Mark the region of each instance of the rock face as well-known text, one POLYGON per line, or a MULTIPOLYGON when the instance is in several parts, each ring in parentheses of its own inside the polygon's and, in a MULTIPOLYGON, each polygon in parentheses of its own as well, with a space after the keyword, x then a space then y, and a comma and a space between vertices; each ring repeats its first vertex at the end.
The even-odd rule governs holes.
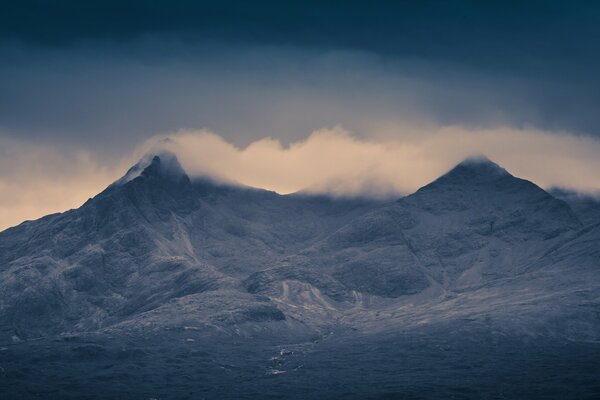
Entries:
POLYGON ((79 208, 22 224, 0 233, 0 341, 5 342, 79 332, 141 332, 192 326, 205 331, 235 331, 250 335, 265 331, 280 335, 308 335, 333 327, 364 332, 386 332, 391 330, 432 328, 468 318, 495 329, 530 335, 545 335, 588 340, 600 340, 600 322, 596 314, 600 305, 600 223, 593 205, 565 202, 530 182, 515 177, 488 159, 469 159, 414 194, 391 202, 295 194, 283 196, 267 191, 218 183, 207 179, 190 179, 172 154, 160 154, 141 161, 122 178, 79 208))

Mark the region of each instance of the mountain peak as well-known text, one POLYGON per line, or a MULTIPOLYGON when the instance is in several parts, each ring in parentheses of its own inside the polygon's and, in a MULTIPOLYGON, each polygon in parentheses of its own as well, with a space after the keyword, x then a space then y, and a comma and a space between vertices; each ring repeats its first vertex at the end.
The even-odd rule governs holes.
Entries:
POLYGON ((461 183, 473 183, 480 184, 486 182, 493 182, 502 178, 511 177, 513 176, 503 168, 486 157, 484 156, 478 156, 476 157, 470 157, 462 161, 449 171, 436 180, 437 183, 450 183, 454 184, 461 183))
POLYGON ((461 218, 476 220, 502 221, 524 229, 521 234, 527 236, 528 232, 537 232, 549 237, 569 229, 577 229, 581 224, 577 217, 565 202, 556 199, 534 183, 514 176, 495 163, 484 157, 478 157, 465 160, 433 182, 421 188, 413 194, 399 200, 401 202, 436 215, 442 215, 446 213, 465 213, 461 218))
POLYGON ((185 176, 186 174, 174 153, 167 152, 163 152, 158 154, 153 155, 149 164, 142 171, 140 175, 150 177, 178 177, 185 176))
POLYGON ((189 179, 183 168, 179 162, 175 154, 167 151, 163 151, 159 153, 147 153, 140 161, 130 168, 124 176, 114 183, 117 185, 122 185, 135 179, 141 176, 148 178, 164 178, 177 180, 181 178, 189 179))
POLYGON ((469 157, 462 161, 446 174, 462 174, 477 175, 500 176, 511 175, 506 170, 499 165, 495 163, 485 156, 481 155, 482 156, 469 157))
POLYGON ((434 181, 420 189, 417 193, 428 192, 432 190, 445 190, 450 188, 453 190, 464 190, 467 188, 477 188, 487 186, 494 186, 494 190, 498 189, 498 182, 503 180, 503 185, 513 185, 518 183, 522 180, 514 177, 503 168, 484 156, 478 156, 476 157, 470 157, 462 161, 449 171, 438 178, 434 181))

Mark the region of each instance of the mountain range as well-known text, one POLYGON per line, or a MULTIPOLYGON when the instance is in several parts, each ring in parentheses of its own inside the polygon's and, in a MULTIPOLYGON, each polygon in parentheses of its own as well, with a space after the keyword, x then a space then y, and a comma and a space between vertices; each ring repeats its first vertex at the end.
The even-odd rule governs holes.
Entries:
MULTIPOLYGON (((376 200, 366 197, 347 198, 303 193, 281 195, 274 192, 188 176, 172 153, 146 156, 118 180, 77 209, 26 222, 0 233, 0 346, 0 365, 7 395, 22 394, 35 372, 40 377, 39 365, 51 365, 68 353, 85 357, 91 375, 98 375, 103 362, 115 364, 115 348, 158 348, 194 346, 215 351, 209 358, 217 359, 248 351, 224 368, 264 368, 261 373, 274 379, 296 375, 295 381, 279 381, 270 391, 306 397, 353 397, 334 387, 323 392, 299 391, 302 366, 312 363, 319 370, 329 360, 320 349, 340 347, 370 372, 394 349, 434 343, 461 349, 449 359, 470 354, 469 346, 480 349, 523 347, 529 351, 545 341, 572 371, 567 346, 582 346, 588 354, 600 354, 600 201, 558 189, 546 191, 529 181, 514 176, 485 157, 468 159, 411 195, 393 200, 376 200), (380 357, 370 358, 356 350, 362 346, 380 357), (276 354, 269 359, 251 352, 259 349, 276 354), (49 358, 33 357, 43 346, 49 358)), ((71 390, 58 388, 55 379, 77 379, 76 370, 45 379, 28 397, 110 396, 112 392, 98 391, 99 383, 80 381, 71 390)), ((378 389, 356 386, 353 393, 361 398, 394 394, 401 398, 416 398, 392 371, 399 366, 393 363, 384 371, 394 379, 374 378, 378 389)), ((578 398, 600 394, 593 370, 598 365, 596 356, 577 376, 578 398)), ((227 378, 216 374, 207 397, 240 397, 216 383, 238 379, 245 371, 227 378)), ((484 384, 489 397, 466 393, 453 398, 493 398, 494 371, 488 371, 493 380, 484 384)), ((422 398, 449 398, 446 389, 462 385, 451 379, 445 389, 422 398)), ((167 398, 184 398, 183 392, 169 392, 168 385, 153 389, 167 398)), ((248 378, 245 396, 257 398, 249 382, 261 382, 248 378)), ((495 359, 501 369, 519 357, 495 359)), ((209 371, 224 366, 216 362, 202 367, 209 371)), ((140 369, 162 370, 151 361, 140 369)), ((463 364, 482 363, 479 354, 463 364)), ((130 398, 150 393, 145 386, 130 398)), ((567 392, 553 391, 557 398, 568 398, 567 392)), ((261 383, 264 390, 275 381, 261 383)), ((549 352, 540 349, 533 358, 549 352)))

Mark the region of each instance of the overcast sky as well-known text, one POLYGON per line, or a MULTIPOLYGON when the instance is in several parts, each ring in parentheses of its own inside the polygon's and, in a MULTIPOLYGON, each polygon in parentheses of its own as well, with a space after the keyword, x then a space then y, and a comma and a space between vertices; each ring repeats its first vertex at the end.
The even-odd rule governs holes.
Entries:
MULTIPOLYGON (((390 1, 369 2, 337 1, 218 1, 19 1, 5 1, 0 8, 0 229, 51 212, 77 206, 123 172, 153 138, 173 135, 206 147, 206 131, 248 158, 247 146, 275 142, 284 153, 272 153, 274 165, 292 165, 290 145, 300 146, 323 137, 313 132, 335 131, 339 140, 324 157, 335 160, 356 155, 344 141, 350 138, 361 146, 422 147, 417 158, 399 152, 382 157, 403 157, 421 165, 424 173, 408 176, 399 163, 373 169, 367 158, 378 152, 361 153, 362 164, 345 165, 327 179, 346 182, 341 187, 358 189, 361 179, 382 180, 381 186, 400 193, 418 186, 466 153, 491 152, 521 174, 547 186, 557 184, 587 191, 600 190, 595 172, 600 126, 600 2, 390 1), (446 154, 429 148, 443 142, 450 131, 464 144, 446 154), (527 151, 510 152, 525 140, 527 151), (342 173, 346 171, 377 171, 367 179, 364 172, 342 173)), ((249 178, 230 156, 229 163, 191 163, 189 152, 184 156, 193 170, 203 166, 229 178, 286 192, 304 185, 331 188, 330 182, 318 182, 309 168, 302 177, 271 177, 262 166, 249 178)), ((320 156, 304 151, 303 165, 320 156)))

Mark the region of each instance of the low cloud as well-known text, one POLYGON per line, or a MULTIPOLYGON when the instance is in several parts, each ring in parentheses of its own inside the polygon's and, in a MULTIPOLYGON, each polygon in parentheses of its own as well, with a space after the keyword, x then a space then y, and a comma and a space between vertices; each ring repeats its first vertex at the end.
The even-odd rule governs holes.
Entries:
POLYGON ((589 137, 544 132, 539 130, 503 128, 484 130, 471 130, 460 127, 427 128, 426 132, 407 131, 372 139, 364 139, 338 126, 315 131, 304 140, 284 146, 277 139, 265 138, 254 142, 244 148, 237 147, 211 131, 183 131, 164 137, 154 138, 138 149, 140 153, 163 147, 177 154, 185 169, 192 175, 206 175, 251 186, 274 190, 280 193, 289 193, 302 190, 340 195, 358 195, 391 196, 411 193, 436 178, 467 157, 484 154, 516 175, 531 180, 544 187, 559 186, 584 191, 600 190, 600 160, 596 157, 600 152, 600 141, 589 137))
POLYGON ((77 207, 122 175, 134 163, 146 153, 167 149, 177 154, 183 166, 191 176, 208 176, 222 180, 287 193, 303 190, 315 193, 327 193, 340 196, 365 195, 382 197, 408 194, 438 177, 466 157, 484 154, 516 175, 533 181, 543 187, 559 186, 593 194, 600 190, 600 140, 588 137, 526 129, 502 128, 483 130, 454 127, 398 128, 393 134, 370 137, 352 133, 339 126, 316 130, 303 140, 284 145, 275 138, 263 138, 243 147, 236 146, 217 134, 207 130, 190 130, 157 136, 145 142, 123 159, 99 158, 91 152, 73 148, 51 148, 0 137, 0 229, 51 213, 77 207))

